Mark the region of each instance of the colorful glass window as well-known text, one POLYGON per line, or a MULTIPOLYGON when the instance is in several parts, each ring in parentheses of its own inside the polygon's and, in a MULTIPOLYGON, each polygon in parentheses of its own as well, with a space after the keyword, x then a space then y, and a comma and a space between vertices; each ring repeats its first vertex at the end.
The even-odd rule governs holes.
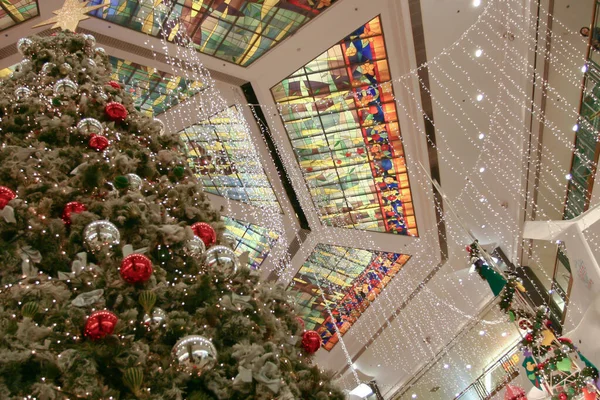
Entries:
POLYGON ((258 158, 250 150, 253 145, 245 126, 243 116, 236 107, 232 107, 208 119, 197 123, 182 130, 180 134, 187 148, 189 165, 196 171, 199 178, 203 184, 206 192, 257 206, 280 209, 279 203, 269 180, 258 158))
POLYGON ((158 0, 143 2, 135 0, 91 0, 90 5, 107 4, 105 8, 92 12, 91 15, 153 36, 164 37, 173 42, 179 42, 184 32, 190 37, 198 51, 243 66, 249 65, 273 47, 331 5, 336 0, 290 0, 286 1, 272 0, 158 0))
POLYGON ((271 89, 274 99, 280 106, 286 130, 323 223, 332 226, 416 236, 418 233, 402 140, 380 18, 376 17, 271 89))
POLYGON ((110 56, 109 58, 112 65, 113 73, 113 78, 123 84, 128 92, 133 96, 136 108, 145 113, 151 115, 157 115, 167 110, 197 93, 203 87, 200 82, 191 80, 159 71, 153 68, 110 56))
POLYGON ((371 251, 323 244, 319 244, 293 279, 288 289, 296 292, 295 302, 303 311, 302 317, 305 323, 305 329, 317 331, 321 336, 325 350, 331 350, 339 340, 335 326, 343 336, 365 311, 392 279, 409 260, 410 256, 401 254, 371 251))
POLYGON ((278 233, 270 231, 266 228, 253 224, 240 221, 229 217, 223 216, 222 218, 225 224, 226 232, 232 235, 236 241, 234 248, 237 255, 241 256, 243 252, 248 252, 248 266, 253 269, 259 269, 275 244, 279 237, 278 233))
POLYGON ((11 27, 26 21, 39 15, 39 10, 37 0, 0 0, 0 31, 11 27))

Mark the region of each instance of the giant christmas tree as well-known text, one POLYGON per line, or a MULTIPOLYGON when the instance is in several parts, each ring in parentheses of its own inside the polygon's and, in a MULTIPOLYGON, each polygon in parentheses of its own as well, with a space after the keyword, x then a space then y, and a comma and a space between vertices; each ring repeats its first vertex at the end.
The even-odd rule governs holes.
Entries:
POLYGON ((137 113, 120 84, 110 80, 110 62, 91 36, 62 32, 46 38, 22 39, 17 46, 24 58, 14 75, 0 85, 0 313, 0 399, 340 399, 344 397, 317 367, 311 366, 309 357, 320 345, 314 332, 305 333, 282 287, 258 282, 257 276, 239 262, 231 250, 223 246, 219 213, 212 209, 184 158, 178 136, 168 133, 161 122, 137 113))

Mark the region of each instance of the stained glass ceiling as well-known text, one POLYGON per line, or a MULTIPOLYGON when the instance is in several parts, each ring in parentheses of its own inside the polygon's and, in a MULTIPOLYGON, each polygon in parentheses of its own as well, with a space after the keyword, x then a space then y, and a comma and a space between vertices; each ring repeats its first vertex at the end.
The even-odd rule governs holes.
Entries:
POLYGON ((37 0, 0 0, 0 31, 21 23, 39 15, 39 10, 37 0))
POLYGON ((290 283, 288 290, 294 289, 296 293, 295 303, 302 309, 302 317, 305 323, 305 329, 318 331, 323 340, 323 347, 329 352, 339 340, 336 332, 335 325, 343 336, 365 311, 406 263, 411 256, 393 253, 377 252, 351 248, 319 244, 290 283))
POLYGON ((198 51, 243 66, 249 65, 288 36, 293 33, 332 4, 336 0, 156 0, 143 2, 135 0, 92 0, 89 5, 107 4, 105 8, 90 13, 95 16, 125 27, 159 37, 166 37, 170 41, 178 41, 182 31, 188 34, 198 51))
POLYGON ((222 218, 225 224, 226 232, 232 235, 236 240, 234 247, 235 252, 239 256, 245 252, 249 252, 248 266, 253 269, 259 269, 275 244, 279 237, 278 234, 260 226, 253 224, 240 221, 229 217, 223 216, 222 218))
POLYGON ((352 33, 271 89, 274 99, 281 107, 286 130, 314 201, 319 210, 321 220, 325 225, 417 236, 417 228, 403 146, 389 68, 380 18, 376 17, 352 33))
POLYGON ((187 148, 189 164, 197 173, 204 186, 204 190, 209 193, 257 206, 264 206, 274 209, 281 210, 276 196, 269 180, 259 160, 249 150, 253 145, 243 122, 243 117, 235 106, 213 117, 195 124, 182 130, 180 134, 187 148))
POLYGON ((198 92, 202 87, 201 82, 191 80, 159 71, 153 68, 110 56, 110 60, 113 70, 113 79, 114 79, 125 85, 127 91, 133 96, 136 108, 145 113, 151 115, 156 115, 165 111, 198 92))

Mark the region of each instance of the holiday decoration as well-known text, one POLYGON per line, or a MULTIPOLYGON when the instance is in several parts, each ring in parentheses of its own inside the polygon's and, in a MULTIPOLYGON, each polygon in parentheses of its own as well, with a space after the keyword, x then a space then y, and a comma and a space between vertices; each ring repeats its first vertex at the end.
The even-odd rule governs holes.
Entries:
POLYGON ((205 254, 206 247, 203 241, 199 237, 195 236, 191 239, 185 241, 184 248, 184 253, 190 257, 199 258, 205 254))
POLYGON ((55 64, 51 62, 47 62, 43 64, 43 65, 40 72, 43 75, 50 75, 53 69, 57 68, 56 64, 55 64))
POLYGON ((0 186, 0 210, 4 209, 5 206, 12 200, 16 198, 16 193, 12 190, 9 188, 4 186, 0 186))
POLYGON ((144 325, 150 328, 154 329, 159 327, 163 325, 166 321, 167 316, 165 311, 160 308, 154 308, 150 314, 145 314, 143 317, 143 321, 144 325))
POLYGON ((202 222, 192 224, 191 228, 195 235, 199 237, 204 243, 206 247, 210 247, 216 243, 216 233, 213 227, 209 224, 202 222))
POLYGON ((75 202, 71 202, 67 203, 63 211, 62 218, 63 221, 67 226, 71 224, 71 215, 74 213, 80 213, 87 210, 86 206, 83 204, 79 202, 73 201, 75 202))
MULTIPOLYGON (((182 136, 135 109, 138 102, 130 96, 130 87, 143 94, 157 85, 162 97, 178 100, 181 86, 214 85, 199 63, 187 72, 199 81, 172 79, 147 69, 150 87, 139 84, 140 72, 121 73, 130 65, 115 65, 91 36, 58 31, 44 37, 32 37, 25 62, 0 84, 0 206, 0 243, 1 265, 0 309, 3 317, 0 326, 0 398, 97 399, 314 399, 344 400, 344 396, 332 383, 332 376, 315 367, 295 336, 300 334, 290 299, 295 297, 281 283, 260 281, 260 276, 237 262, 232 251, 212 252, 211 267, 206 267, 204 237, 214 246, 223 233, 223 217, 212 205, 200 182, 190 169, 182 136), (129 111, 124 122, 112 121, 104 109, 110 100, 129 111), (78 84, 76 93, 66 84, 55 96, 53 88, 63 78, 78 84), (32 91, 17 102, 14 91, 22 86, 32 91), (121 89, 106 84, 117 77, 129 83, 121 89), (205 222, 194 233, 189 226, 205 222)), ((209 94, 197 91, 217 108, 228 109, 216 89, 209 94)), ((158 111, 157 102, 166 106, 166 99, 151 97, 144 111, 158 111)))
POLYGON ((130 367, 132 368, 127 368, 123 374, 123 383, 133 392, 136 397, 140 397, 140 389, 143 382, 143 369, 136 367, 130 367))
POLYGON ((224 274, 227 277, 234 275, 240 267, 239 261, 233 250, 224 246, 213 246, 206 251, 205 256, 205 265, 211 270, 217 270, 224 274))
POLYGON ((216 349, 211 341, 199 335, 191 335, 180 339, 174 346, 172 351, 176 362, 182 370, 190 374, 199 375, 211 369, 215 366, 217 358, 217 353, 216 349))
POLYGON ((232 249, 235 249, 237 242, 236 238, 232 235, 226 232, 221 237, 220 244, 221 244, 232 249))
POLYGON ((504 400, 527 400, 527 397, 525 392, 524 389, 518 386, 510 385, 510 384, 506 386, 506 391, 504 396, 504 400))
POLYGON ((105 220, 102 220, 93 222, 86 226, 83 233, 83 237, 86 244, 92 251, 98 251, 107 246, 119 244, 120 240, 120 233, 116 226, 110 222, 105 220))
POLYGON ((101 311, 97 311, 91 314, 85 323, 84 334, 85 336, 94 341, 101 339, 109 335, 113 334, 115 328, 118 321, 117 317, 114 313, 103 310, 101 311))
POLYGON ((126 177, 128 181, 128 186, 130 190, 138 191, 141 190, 143 183, 142 179, 137 175, 132 173, 130 173, 126 175, 126 177))
POLYGON ((93 118, 85 118, 80 121, 77 125, 78 130, 81 134, 86 135, 90 135, 94 134, 95 135, 100 134, 103 130, 103 125, 97 120, 93 118))
POLYGON ((53 12, 55 16, 34 26, 34 27, 38 27, 46 25, 53 24, 52 28, 59 28, 73 32, 75 32, 80 21, 90 18, 86 14, 90 12, 107 6, 104 4, 86 7, 87 2, 80 2, 80 0, 65 0, 63 7, 53 12))
POLYGON ((120 122, 125 120, 128 114, 127 110, 122 104, 115 102, 111 102, 106 105, 105 110, 106 115, 111 121, 115 121, 120 122))
POLYGON ((120 275, 125 281, 131 284, 142 283, 147 281, 152 276, 153 269, 151 260, 146 256, 139 254, 131 254, 123 259, 120 268, 120 275))
POLYGON ((57 81, 54 86, 54 94, 58 96, 63 95, 69 95, 73 94, 77 91, 78 87, 76 83, 69 79, 62 79, 58 81, 57 81))
POLYGON ((28 38, 22 38, 17 41, 17 49, 19 53, 23 56, 28 56, 28 54, 33 44, 32 40, 28 38))
POLYGON ((15 91, 14 93, 17 100, 21 100, 22 99, 30 96, 31 92, 31 91, 29 88, 25 87, 18 87, 15 91))
POLYGON ((138 301, 142 306, 147 314, 149 314, 154 306, 155 303, 157 298, 155 293, 149 290, 145 290, 140 293, 140 294, 138 298, 138 301))
POLYGON ((316 352, 321 346, 322 342, 321 337, 317 332, 313 331, 305 331, 302 336, 302 342, 301 340, 302 347, 307 354, 312 354, 316 352))
POLYGON ((154 117, 153 121, 159 128, 159 132, 161 135, 165 133, 165 129, 166 129, 164 122, 162 120, 155 118, 154 117))
POLYGON ((93 149, 97 151, 102 151, 109 147, 109 141, 106 137, 98 135, 92 135, 90 138, 89 142, 89 146, 93 149))
POLYGON ((38 312, 39 308, 39 304, 36 302, 29 302, 25 304, 24 304, 22 308, 21 309, 21 313, 24 317, 29 318, 33 318, 38 312))
POLYGON ((121 89, 121 86, 118 82, 114 81, 110 81, 109 80, 108 85, 116 89, 121 89))

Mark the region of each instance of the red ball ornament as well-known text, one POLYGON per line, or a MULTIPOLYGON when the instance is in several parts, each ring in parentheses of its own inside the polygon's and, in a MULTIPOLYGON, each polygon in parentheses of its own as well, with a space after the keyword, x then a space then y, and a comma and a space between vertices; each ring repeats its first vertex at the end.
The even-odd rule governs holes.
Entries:
POLYGON ((106 105, 105 109, 105 113, 110 120, 119 122, 124 121, 128 114, 127 110, 122 104, 115 102, 111 102, 106 105))
POLYGON ((146 256, 139 254, 131 254, 123 259, 120 269, 120 275, 125 281, 131 284, 146 282, 152 276, 153 269, 151 260, 146 256))
POLYGON ((316 352, 320 348, 322 343, 320 335, 315 331, 305 331, 302 337, 301 343, 303 348, 306 353, 312 354, 316 352))
POLYGON ((109 145, 109 142, 107 138, 103 136, 99 135, 91 135, 89 142, 89 146, 93 149, 97 151, 102 151, 106 149, 109 145))
POLYGON ((110 81, 109 80, 108 85, 116 89, 121 89, 121 87, 120 83, 119 83, 115 81, 110 81))
POLYGON ((563 392, 564 393, 560 393, 558 398, 560 399, 558 400, 568 400, 568 396, 567 394, 563 392))
POLYGON ((4 186, 0 186, 0 209, 4 209, 4 208, 9 202, 15 198, 16 198, 16 193, 12 190, 9 188, 4 186))
POLYGON ((533 335, 529 333, 524 337, 525 341, 530 342, 534 341, 533 340, 533 335))
POLYGON ((101 339, 113 333, 118 320, 117 316, 109 311, 103 310, 92 313, 86 322, 84 332, 85 336, 94 341, 101 339))
POLYGON ((216 242, 216 233, 212 226, 207 223, 201 222, 195 223, 191 226, 192 231, 194 232, 195 236, 199 237, 205 244, 207 248, 215 244, 216 242))
POLYGON ((64 223, 68 226, 71 224, 71 215, 74 213, 80 213, 87 210, 86 206, 83 204, 79 202, 73 201, 75 202, 69 202, 65 207, 62 215, 62 219, 64 223))

